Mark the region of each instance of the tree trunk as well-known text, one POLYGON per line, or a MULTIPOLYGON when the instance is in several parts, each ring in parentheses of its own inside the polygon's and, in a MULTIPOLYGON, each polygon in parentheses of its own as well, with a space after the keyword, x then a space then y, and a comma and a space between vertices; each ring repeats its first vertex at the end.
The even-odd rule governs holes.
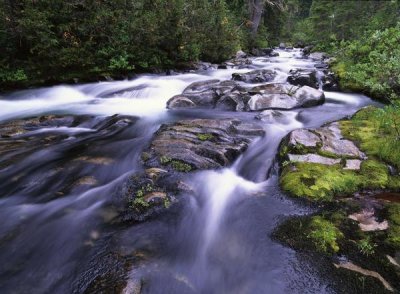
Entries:
POLYGON ((261 20, 264 9, 264 0, 250 0, 249 3, 250 15, 250 19, 252 23, 251 29, 251 33, 253 37, 257 34, 258 30, 261 20))

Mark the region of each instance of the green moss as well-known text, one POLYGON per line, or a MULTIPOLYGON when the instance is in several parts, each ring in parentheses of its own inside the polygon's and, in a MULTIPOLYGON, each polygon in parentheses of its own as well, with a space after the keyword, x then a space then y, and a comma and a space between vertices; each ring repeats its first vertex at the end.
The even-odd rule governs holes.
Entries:
MULTIPOLYGON (((308 198, 312 200, 332 200, 334 196, 342 194, 350 194, 362 189, 389 189, 396 190, 400 189, 400 176, 390 176, 388 170, 387 163, 400 168, 400 143, 395 133, 392 128, 385 125, 386 117, 381 110, 374 107, 369 107, 360 111, 350 120, 340 122, 340 126, 344 137, 355 142, 363 152, 365 152, 369 159, 362 162, 360 171, 344 170, 343 167, 346 158, 342 158, 341 164, 331 166, 311 163, 294 163, 282 165, 283 169, 280 182, 283 189, 293 195, 308 198)), ((317 154, 327 157, 340 158, 333 154, 317 150, 317 154)), ((307 151, 301 146, 293 151, 303 153, 307 151)), ((281 153, 286 155, 289 151, 287 147, 281 147, 281 153)))
POLYGON ((369 156, 374 157, 399 168, 400 168, 400 141, 393 127, 390 122, 392 114, 388 117, 387 110, 369 107, 360 111, 350 120, 342 121, 340 124, 343 136, 357 143, 361 149, 363 151, 369 156))
POLYGON ((316 216, 312 218, 310 225, 311 232, 307 235, 311 239, 318 250, 326 253, 331 251, 338 252, 340 248, 337 242, 339 239, 343 238, 343 234, 334 224, 320 216, 316 216))
POLYGON ((397 249, 400 249, 400 203, 394 203, 389 205, 388 214, 389 225, 387 243, 392 246, 393 246, 397 249))
POLYGON ((198 135, 197 133, 197 138, 202 141, 212 141, 210 140, 214 139, 214 135, 213 134, 205 133, 199 133, 198 135))
POLYGON ((387 188, 393 185, 394 177, 389 176, 387 168, 384 164, 374 160, 367 160, 362 163, 360 171, 344 170, 340 164, 330 166, 326 165, 311 163, 293 163, 289 166, 283 167, 283 171, 281 176, 280 183, 283 189, 292 195, 319 201, 323 200, 327 201, 332 200, 334 196, 351 194, 361 189, 376 189, 387 188))
POLYGON ((295 168, 294 172, 290 166, 284 168, 280 182, 283 189, 291 194, 291 195, 308 198, 312 200, 331 200, 336 193, 351 193, 356 191, 357 187, 357 178, 353 172, 342 169, 340 165, 329 166, 320 164, 308 163, 294 163, 295 168))
POLYGON ((188 172, 192 171, 192 166, 186 163, 179 160, 168 158, 170 157, 165 156, 161 156, 160 159, 160 163, 163 165, 167 165, 171 167, 175 170, 181 172, 188 172))
POLYGON ((141 158, 144 162, 150 159, 150 154, 148 152, 144 152, 141 154, 141 158))
POLYGON ((132 203, 131 207, 134 208, 139 208, 139 209, 143 208, 147 208, 151 205, 142 198, 135 198, 133 202, 132 203))
POLYGON ((188 164, 177 160, 171 160, 170 165, 174 170, 182 172, 190 172, 192 169, 191 165, 188 164))
POLYGON ((166 165, 170 163, 172 159, 166 156, 161 156, 160 158, 160 162, 162 165, 166 165))

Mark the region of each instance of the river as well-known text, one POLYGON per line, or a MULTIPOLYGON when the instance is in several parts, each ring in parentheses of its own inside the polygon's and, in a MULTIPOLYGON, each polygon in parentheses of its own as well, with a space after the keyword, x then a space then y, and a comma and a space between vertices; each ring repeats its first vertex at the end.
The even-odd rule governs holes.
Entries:
MULTIPOLYGON (((113 221, 116 215, 114 207, 124 182, 132 173, 143 170, 139 156, 161 124, 189 118, 226 118, 237 117, 245 121, 254 120, 255 113, 212 111, 173 111, 165 109, 168 99, 182 92, 190 83, 211 79, 230 80, 232 73, 250 71, 245 69, 212 69, 190 73, 171 75, 142 75, 133 80, 106 82, 73 86, 65 85, 16 92, 0 97, 0 123, 42 115, 56 115, 80 118, 77 123, 67 126, 51 125, 31 130, 12 139, 15 144, 28 138, 29 143, 22 148, 1 153, 0 164, 0 293, 112 293, 122 291, 132 294, 138 279, 143 282, 142 293, 334 293, 327 280, 319 276, 317 270, 309 266, 291 249, 283 246, 270 237, 279 222, 288 216, 310 213, 311 209, 290 199, 280 191, 275 157, 280 140, 292 130, 299 128, 312 128, 349 116, 361 108, 375 102, 360 94, 325 92, 326 102, 316 107, 286 111, 284 117, 263 125, 267 135, 254 141, 243 155, 230 167, 220 170, 189 173, 186 180, 193 188, 193 194, 182 196, 182 200, 168 212, 154 219, 141 223, 119 225, 113 221), (49 136, 63 136, 54 144, 39 144, 34 143, 49 136), (111 128, 103 120, 115 114, 119 115, 117 124, 111 128), (95 281, 103 288, 88 287, 95 281), (3 164, 13 156, 12 164, 3 164)), ((300 49, 288 50, 277 50, 279 57, 253 57, 253 69, 274 69, 279 73, 273 82, 285 82, 291 68, 314 68, 316 62, 302 57, 300 49)), ((1 138, 0 144, 8 144, 10 139, 1 138)))

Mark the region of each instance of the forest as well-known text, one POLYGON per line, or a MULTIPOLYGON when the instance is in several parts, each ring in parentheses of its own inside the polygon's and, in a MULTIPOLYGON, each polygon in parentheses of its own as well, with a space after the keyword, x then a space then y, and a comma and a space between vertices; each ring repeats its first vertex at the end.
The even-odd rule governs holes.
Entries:
POLYGON ((279 293, 399 293, 400 282, 400 0, 0 0, 0 226, 0 293, 61 293, 170 294, 279 293))
POLYGON ((231 1, 217 0, 159 0, 155 1, 97 0, 52 1, 6 0, 0 3, 1 22, 0 27, 0 80, 3 88, 7 87, 63 81, 70 82, 75 78, 82 80, 93 80, 103 76, 123 77, 132 72, 144 72, 187 67, 196 60, 220 62, 232 57, 239 49, 250 52, 252 48, 262 48, 276 46, 281 42, 297 45, 315 45, 314 50, 322 50, 336 54, 339 60, 337 67, 346 84, 353 88, 364 87, 377 94, 390 88, 398 94, 399 88, 399 47, 399 5, 397 1, 277 0, 235 0, 231 1), (379 77, 374 72, 359 74, 364 68, 373 72, 376 65, 381 65, 379 77), (360 61, 355 67, 354 61, 360 61))

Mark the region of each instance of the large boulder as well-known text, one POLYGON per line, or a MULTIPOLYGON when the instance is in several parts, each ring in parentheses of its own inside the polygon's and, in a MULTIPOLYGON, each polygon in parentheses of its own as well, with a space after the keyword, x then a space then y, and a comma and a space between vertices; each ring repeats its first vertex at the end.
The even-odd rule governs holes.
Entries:
POLYGON ((202 92, 208 90, 210 90, 212 87, 220 82, 221 81, 217 79, 213 79, 211 80, 207 80, 203 81, 195 82, 191 84, 187 87, 184 89, 183 93, 197 93, 202 92))
POLYGON ((264 130, 255 123, 244 123, 236 119, 196 119, 180 121, 172 124, 162 125, 155 135, 149 148, 143 154, 145 165, 149 167, 157 167, 172 171, 187 172, 198 169, 210 169, 219 168, 231 164, 248 146, 254 137, 264 135, 264 130))
POLYGON ((323 52, 314 52, 309 54, 309 58, 315 61, 322 62, 326 57, 327 59, 327 54, 323 52))
POLYGON ((208 81, 195 82, 188 86, 183 92, 183 94, 177 95, 168 100, 167 105, 167 109, 199 108, 214 108, 218 100, 222 97, 236 90, 237 91, 241 90, 242 88, 238 86, 235 82, 231 81, 227 81, 219 82, 219 80, 206 80, 208 81))
POLYGON ((287 80, 290 84, 298 86, 307 86, 318 89, 319 87, 317 78, 316 73, 316 71, 312 69, 293 69, 289 71, 289 75, 287 80))
POLYGON ((271 70, 255 70, 245 73, 236 73, 232 74, 232 80, 245 82, 248 83, 258 83, 269 82, 273 80, 276 76, 277 74, 275 71, 271 70))
POLYGON ((268 84, 251 89, 249 94, 253 94, 248 103, 248 110, 253 111, 257 111, 267 109, 291 109, 301 107, 309 107, 318 105, 324 102, 325 97, 323 92, 307 86, 299 87, 283 84, 268 84))

